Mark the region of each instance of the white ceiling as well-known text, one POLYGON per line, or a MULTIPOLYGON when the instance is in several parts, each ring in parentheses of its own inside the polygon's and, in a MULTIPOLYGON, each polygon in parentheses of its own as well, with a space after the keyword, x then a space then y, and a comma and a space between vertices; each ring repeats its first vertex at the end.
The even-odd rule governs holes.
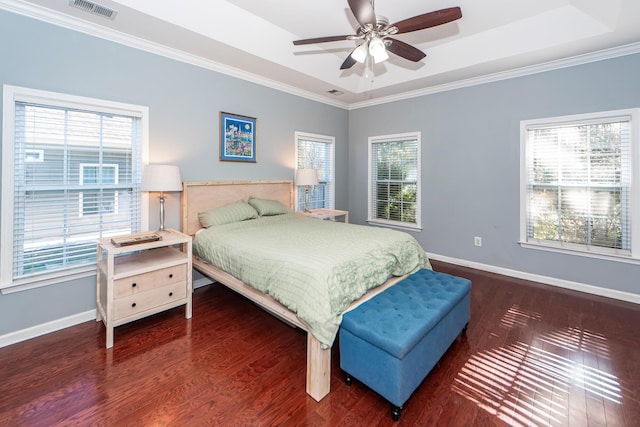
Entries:
POLYGON ((394 22, 431 11, 454 6, 462 8, 463 19, 437 27, 395 36, 425 52, 428 56, 416 64, 396 56, 370 70, 360 63, 343 72, 338 68, 356 45, 355 41, 341 41, 315 45, 293 46, 292 41, 298 39, 353 34, 358 26, 345 0, 193 0, 171 1, 147 0, 90 0, 119 12, 113 21, 69 6, 69 0, 0 0, 0 7, 134 46, 157 51, 162 54, 347 108, 401 98, 467 82, 474 82, 518 71, 524 73, 541 69, 539 63, 551 67, 640 51, 640 0, 634 0, 378 0, 374 2, 376 13, 394 22), (336 96, 328 93, 332 88, 343 93, 336 96))

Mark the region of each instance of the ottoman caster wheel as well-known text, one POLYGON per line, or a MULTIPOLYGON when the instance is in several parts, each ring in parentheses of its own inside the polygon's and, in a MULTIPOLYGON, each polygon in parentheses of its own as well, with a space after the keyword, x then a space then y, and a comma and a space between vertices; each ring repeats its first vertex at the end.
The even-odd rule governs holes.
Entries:
POLYGON ((391 410, 391 414, 393 421, 398 421, 400 417, 402 407, 392 406, 391 410))
POLYGON ((351 386, 352 382, 352 377, 348 374, 346 374, 345 377, 345 382, 347 386, 351 386))

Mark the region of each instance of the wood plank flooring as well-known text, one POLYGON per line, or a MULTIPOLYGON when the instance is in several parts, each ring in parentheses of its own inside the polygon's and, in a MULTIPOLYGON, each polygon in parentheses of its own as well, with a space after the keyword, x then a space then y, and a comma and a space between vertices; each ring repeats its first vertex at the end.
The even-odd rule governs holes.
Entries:
POLYGON ((186 321, 182 307, 116 328, 114 349, 105 350, 105 331, 102 323, 90 322, 0 349, 0 426, 272 426, 383 426, 400 425, 437 426, 640 426, 640 306, 436 262, 433 269, 472 279, 471 320, 466 336, 456 341, 405 406, 399 422, 393 423, 387 402, 355 380, 351 388, 345 385, 339 366, 339 345, 334 345, 330 395, 318 403, 305 394, 305 334, 282 323, 223 286, 213 285, 195 290, 193 319, 186 321))

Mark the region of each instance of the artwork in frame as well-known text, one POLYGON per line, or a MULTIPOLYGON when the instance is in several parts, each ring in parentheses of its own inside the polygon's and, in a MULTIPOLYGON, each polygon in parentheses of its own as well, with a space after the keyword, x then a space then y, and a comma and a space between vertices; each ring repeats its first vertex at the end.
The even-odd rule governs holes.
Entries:
POLYGON ((227 161, 256 162, 256 152, 257 120, 256 118, 224 112, 220 112, 220 160, 227 161))

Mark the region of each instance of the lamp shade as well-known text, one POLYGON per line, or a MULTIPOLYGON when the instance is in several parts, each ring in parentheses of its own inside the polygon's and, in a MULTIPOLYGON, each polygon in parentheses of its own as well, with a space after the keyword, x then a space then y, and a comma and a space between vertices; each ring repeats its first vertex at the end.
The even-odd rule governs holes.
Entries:
POLYGON ((298 169, 296 173, 296 186, 318 185, 318 180, 317 171, 314 169, 298 169))
POLYGON ((161 192, 182 191, 182 182, 179 169, 177 166, 171 165, 162 165, 152 164, 144 166, 141 188, 142 191, 157 192, 161 192))

